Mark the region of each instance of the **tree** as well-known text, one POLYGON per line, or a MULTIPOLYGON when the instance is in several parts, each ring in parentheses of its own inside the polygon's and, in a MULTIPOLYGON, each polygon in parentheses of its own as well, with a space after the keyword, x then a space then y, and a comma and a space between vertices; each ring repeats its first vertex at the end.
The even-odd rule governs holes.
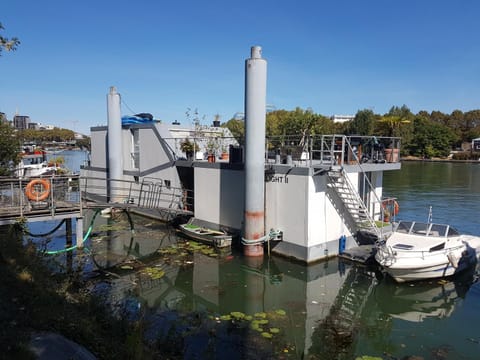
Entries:
POLYGON ((0 123, 0 176, 11 176, 14 168, 16 167, 20 160, 19 143, 14 130, 8 123, 0 123))
POLYGON ((441 124, 418 116, 413 123, 413 133, 411 141, 405 145, 407 152, 411 155, 425 157, 429 158, 434 157, 444 157, 449 155, 451 147, 456 142, 457 138, 453 130, 441 124))
POLYGON ((229 129, 233 136, 238 142, 240 144, 244 144, 245 131, 244 120, 232 119, 225 123, 221 125, 221 126, 229 129))
POLYGON ((356 113, 354 120, 350 122, 348 129, 350 134, 354 134, 361 135, 365 136, 372 135, 374 131, 376 117, 372 110, 368 109, 360 110, 356 113))
MULTIPOLYGON (((0 35, 0 55, 1 57, 2 53, 3 50, 8 51, 15 51, 20 42, 16 37, 10 38, 10 39, 0 35)), ((4 30, 4 26, 0 23, 0 30, 4 30)))

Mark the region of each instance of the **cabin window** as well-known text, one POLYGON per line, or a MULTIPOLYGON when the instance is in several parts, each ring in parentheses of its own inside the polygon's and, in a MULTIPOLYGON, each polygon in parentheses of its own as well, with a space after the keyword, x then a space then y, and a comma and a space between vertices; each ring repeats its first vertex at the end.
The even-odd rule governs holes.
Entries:
POLYGON ((140 140, 139 133, 139 129, 130 129, 132 137, 131 150, 132 166, 135 170, 140 168, 140 143, 139 138, 140 140))
POLYGON ((429 224, 421 223, 414 223, 414 224, 411 231, 412 231, 412 233, 420 235, 427 235, 427 233, 429 229, 429 224))
POLYGON ((164 185, 168 188, 166 189, 170 189, 171 187, 171 181, 169 180, 164 180, 164 185))
POLYGON ((445 243, 441 243, 441 244, 435 246, 429 249, 430 252, 435 251, 441 250, 445 248, 445 243))
POLYGON ((414 248, 414 246, 413 245, 401 244, 402 243, 393 245, 393 248, 401 250, 410 250, 414 248))
POLYGON ((411 226, 412 228, 412 223, 410 222, 400 222, 397 227, 396 231, 399 232, 408 234, 410 231, 411 226))
POLYGON ((457 230, 453 228, 449 227, 447 236, 459 236, 459 234, 457 230))
POLYGON ((446 227, 445 225, 437 224, 432 224, 430 231, 429 236, 442 236, 442 237, 446 235, 446 227))

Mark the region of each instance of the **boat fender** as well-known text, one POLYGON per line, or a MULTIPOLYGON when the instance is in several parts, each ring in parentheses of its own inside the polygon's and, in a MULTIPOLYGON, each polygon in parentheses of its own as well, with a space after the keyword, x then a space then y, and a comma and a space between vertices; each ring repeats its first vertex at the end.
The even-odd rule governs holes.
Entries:
POLYGON ((451 264, 454 268, 457 268, 458 266, 459 258, 453 253, 449 253, 447 256, 448 259, 451 264))
POLYGON ((50 182, 46 179, 35 179, 30 181, 27 185, 25 189, 25 194, 29 200, 36 201, 41 201, 47 199, 50 193, 50 182))
POLYGON ((345 251, 346 245, 346 236, 344 235, 342 235, 339 240, 339 254, 341 254, 345 251))

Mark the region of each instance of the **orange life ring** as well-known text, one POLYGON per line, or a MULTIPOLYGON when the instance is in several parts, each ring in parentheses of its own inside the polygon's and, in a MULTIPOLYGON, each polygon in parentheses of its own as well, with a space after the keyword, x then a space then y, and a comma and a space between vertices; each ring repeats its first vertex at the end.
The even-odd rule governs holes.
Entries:
POLYGON ((48 180, 44 179, 34 179, 27 184, 25 191, 27 198, 33 201, 41 201, 47 199, 50 193, 50 184, 48 180))
POLYGON ((399 211, 399 206, 398 202, 394 200, 394 212, 393 210, 394 215, 398 215, 399 211))
POLYGON ((399 211, 399 205, 397 201, 395 200, 386 200, 382 202, 382 205, 383 209, 391 209, 393 214, 396 215, 398 215, 399 211), (392 204, 393 202, 393 208, 389 208, 391 207, 388 205, 392 204))

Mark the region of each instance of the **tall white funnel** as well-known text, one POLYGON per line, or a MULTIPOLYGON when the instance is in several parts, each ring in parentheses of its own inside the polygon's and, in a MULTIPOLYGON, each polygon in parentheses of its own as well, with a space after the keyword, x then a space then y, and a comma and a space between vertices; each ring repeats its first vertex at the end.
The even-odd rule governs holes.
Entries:
POLYGON ((244 245, 244 256, 263 256, 263 242, 265 238, 264 213, 264 183, 265 139, 266 105, 266 86, 267 64, 266 60, 261 57, 261 47, 254 45, 251 49, 251 58, 246 60, 245 67, 245 202, 244 225, 244 235, 242 241, 244 245))
POLYGON ((116 202, 121 201, 118 194, 118 189, 120 185, 120 182, 114 180, 122 180, 123 171, 122 133, 121 115, 120 104, 120 95, 114 86, 112 86, 107 96, 107 105, 108 127, 107 139, 108 145, 108 175, 109 180, 107 185, 108 187, 108 196, 110 202, 116 202))

